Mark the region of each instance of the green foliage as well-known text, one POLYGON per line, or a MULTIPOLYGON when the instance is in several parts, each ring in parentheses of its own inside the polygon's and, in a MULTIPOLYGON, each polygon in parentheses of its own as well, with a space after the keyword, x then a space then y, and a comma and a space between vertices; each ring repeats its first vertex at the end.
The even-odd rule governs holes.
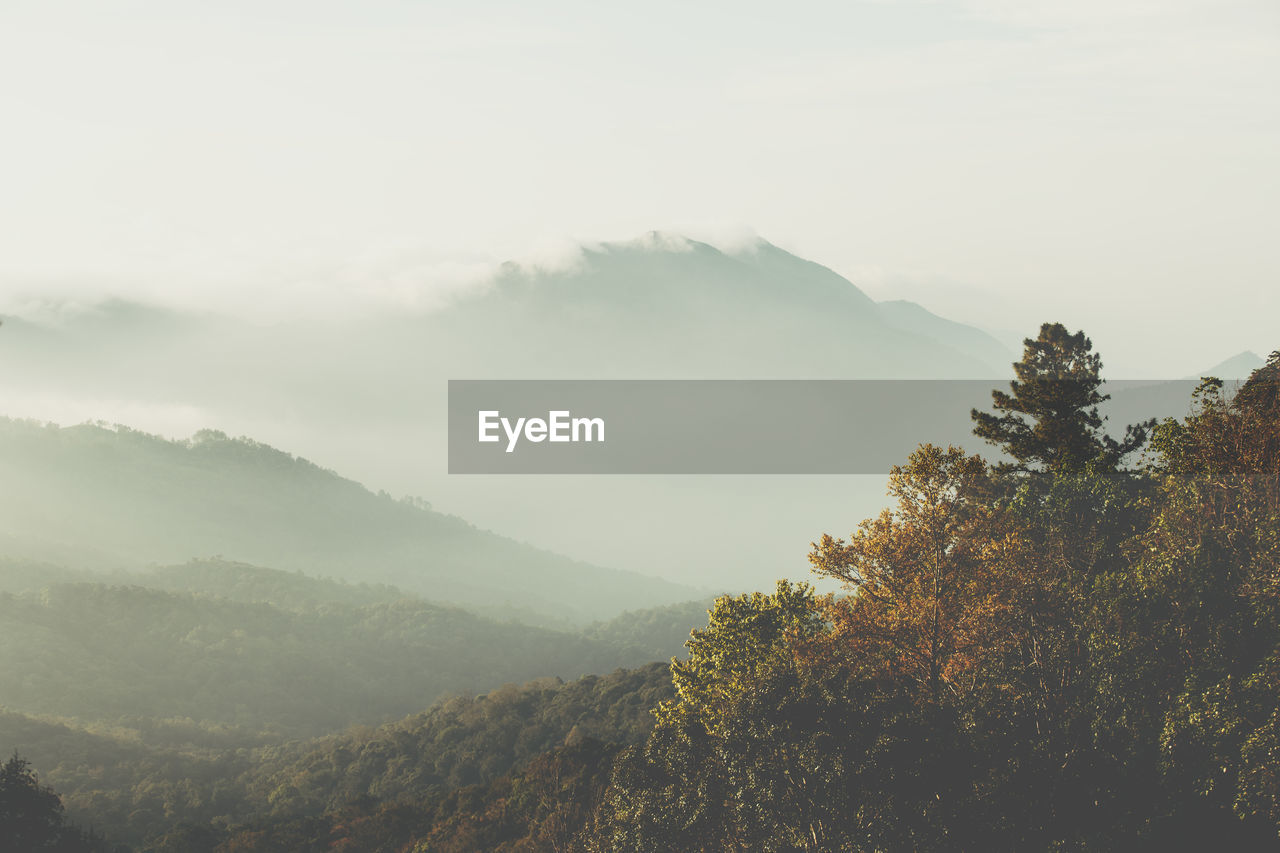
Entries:
POLYGON ((689 655, 686 660, 672 659, 671 674, 679 699, 660 705, 656 712, 660 725, 681 725, 685 717, 692 717, 713 734, 719 731, 719 720, 728 704, 753 680, 771 667, 787 660, 785 652, 788 641, 801 641, 823 629, 812 587, 779 580, 774 595, 765 595, 758 592, 735 597, 723 596, 715 600, 706 629, 694 630, 687 644, 689 655))
POLYGON ((23 743, 50 770, 77 820, 90 821, 114 839, 137 843, 163 835, 175 851, 195 837, 224 839, 223 828, 251 821, 309 819, 363 802, 413 803, 442 791, 491 783, 555 747, 591 739, 620 744, 639 742, 653 727, 652 707, 674 695, 666 665, 656 664, 566 683, 544 678, 519 687, 508 685, 480 696, 452 696, 435 703, 428 711, 375 728, 356 727, 334 736, 283 743, 246 733, 137 720, 137 731, 105 726, 89 732, 0 711, 0 743, 23 743))
POLYGON ((988 468, 958 452, 925 447, 895 473, 890 487, 900 506, 863 526, 848 543, 826 537, 815 547, 814 568, 849 585, 852 595, 820 604, 815 630, 801 641, 761 619, 765 595, 722 608, 690 662, 675 661, 672 675, 686 686, 645 744, 620 753, 587 842, 597 850, 912 850, 1275 849, 1280 828, 1280 461, 1280 354, 1229 400, 1210 381, 1192 417, 1160 425, 1147 468, 1122 471, 1116 464, 1141 438, 1137 430, 1124 445, 1105 438, 1095 414, 1097 360, 1084 337, 1047 326, 1019 369, 1021 399, 996 395, 1011 413, 1042 415, 1038 425, 978 418, 978 431, 1006 441, 1021 465, 988 468), (1064 377, 1082 380, 1069 390, 1046 381, 1064 377), (918 690, 920 681, 941 681, 949 690, 918 690))
POLYGON ((655 663, 636 670, 620 670, 608 676, 588 676, 568 684, 548 678, 517 687, 511 684, 478 697, 455 696, 442 700, 425 713, 371 730, 360 729, 320 740, 260 750, 254 772, 245 778, 251 798, 269 803, 274 814, 313 814, 342 807, 363 798, 406 803, 436 789, 486 784, 554 747, 588 738, 625 744, 641 740, 653 726, 651 709, 673 693, 666 666, 655 663))
MULTIPOLYGON (((1141 538, 1142 547, 1124 605, 1146 618, 1124 627, 1140 629, 1141 636, 1123 635, 1141 653, 1161 689, 1158 695, 1167 708, 1158 745, 1164 781, 1184 798, 1218 815, 1234 813, 1233 831, 1280 826, 1280 792, 1275 775, 1280 684, 1280 478, 1280 354, 1274 354, 1231 399, 1225 395, 1220 381, 1206 380, 1197 392, 1197 409, 1182 422, 1161 423, 1153 443, 1161 455, 1150 468, 1160 487, 1151 525, 1141 538)), ((1151 701, 1151 685, 1127 684, 1131 706, 1151 701)), ((1187 818, 1174 812, 1164 822, 1181 829, 1187 818)))
POLYGON ((40 593, 0 594, 0 693, 12 710, 118 723, 136 717, 187 719, 293 736, 317 734, 357 722, 376 723, 420 709, 447 692, 486 688, 539 675, 573 676, 644 662, 645 656, 620 654, 611 646, 560 632, 489 621, 460 610, 409 599, 364 606, 328 605, 301 611, 132 587, 70 584, 52 586, 40 593))
POLYGON ((282 738, 323 734, 356 723, 378 723, 420 710, 445 693, 485 689, 550 673, 572 676, 652 660, 651 647, 669 647, 672 624, 692 617, 678 614, 595 626, 594 638, 493 621, 410 598, 388 588, 360 587, 215 560, 113 577, 187 592, 83 583, 40 588, 41 565, 11 575, 20 595, 0 594, 0 690, 10 710, 58 718, 44 721, 0 710, 0 744, 19 745, 45 767, 78 820, 90 821, 117 839, 138 840, 185 817, 198 825, 268 812, 317 811, 369 792, 382 797, 489 780, 576 732, 625 742, 639 737, 651 724, 650 708, 671 694, 666 671, 647 676, 654 686, 611 678, 575 682, 560 693, 550 681, 537 688, 551 706, 543 713, 530 693, 505 687, 477 700, 455 697, 391 739, 367 745, 357 736, 320 763, 306 758, 310 746, 281 746, 282 738), (296 785, 277 780, 277 769, 296 761, 296 785), (577 693, 595 683, 612 698, 577 693))
POLYGON ((1036 465, 1052 471, 1074 471, 1094 462, 1113 469, 1122 457, 1143 445, 1151 422, 1129 427, 1125 439, 1120 443, 1106 435, 1098 406, 1110 397, 1100 392, 1102 361, 1083 332, 1069 333, 1061 323, 1045 323, 1036 339, 1025 339, 1023 358, 1013 365, 1017 378, 1010 383, 1011 393, 992 391, 995 414, 972 411, 976 434, 1003 449, 1023 470, 1036 465))
POLYGON ((633 650, 651 660, 666 660, 682 653, 692 630, 705 624, 711 601, 697 601, 626 612, 605 622, 596 622, 584 629, 582 634, 591 639, 606 642, 621 649, 633 650))
POLYGON ((49 788, 41 786, 26 761, 15 753, 0 769, 0 838, 17 849, 41 850, 55 846, 61 833, 63 809, 59 796, 49 788))
POLYGON ((41 785, 29 762, 15 754, 0 767, 0 849, 36 853, 108 853, 109 846, 94 834, 86 834, 65 822, 61 798, 51 788, 41 785))
POLYGON ((661 725, 643 746, 621 752, 599 806, 587 849, 602 851, 707 851, 956 850, 964 804, 973 814, 979 804, 950 796, 972 778, 953 719, 923 711, 906 692, 875 682, 849 678, 847 671, 776 667, 765 672, 726 707, 716 737, 688 718, 682 728, 661 725))
POLYGON ((484 784, 436 791, 410 804, 361 801, 320 816, 256 822, 227 832, 179 827, 146 847, 145 853, 210 850, 219 853, 301 853, 339 850, 366 853, 472 853, 479 850, 512 853, 520 851, 583 851, 579 835, 604 784, 617 748, 589 739, 540 754, 527 767, 484 784), (198 831, 200 842, 218 844, 214 847, 184 847, 198 831))

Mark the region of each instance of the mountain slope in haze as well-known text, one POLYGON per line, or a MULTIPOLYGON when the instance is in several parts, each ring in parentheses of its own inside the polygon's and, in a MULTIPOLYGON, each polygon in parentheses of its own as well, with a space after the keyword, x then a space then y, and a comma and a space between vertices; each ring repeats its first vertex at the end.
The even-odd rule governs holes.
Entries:
POLYGON ((1195 379, 1202 377, 1214 377, 1226 380, 1231 379, 1247 379, 1256 370, 1264 366, 1266 362, 1254 352, 1245 350, 1194 376, 1186 378, 1195 379))
POLYGON ((581 636, 485 619, 457 608, 445 608, 414 599, 357 607, 332 605, 312 611, 287 611, 267 605, 101 584, 54 585, 40 593, 0 594, 0 693, 4 706, 18 712, 145 729, 149 720, 189 720, 196 724, 297 737, 321 734, 356 723, 379 723, 425 707, 445 693, 486 689, 543 675, 570 677, 643 663, 647 657, 581 636))
POLYGON ((87 425, 66 428, 0 419, 0 480, 11 486, 0 492, 0 554, 70 563, 74 567, 112 568, 214 555, 356 582, 391 584, 428 599, 484 609, 506 608, 580 624, 630 609, 693 599, 699 591, 656 579, 584 564, 498 536, 411 502, 393 500, 299 458, 252 441, 204 431, 188 442, 175 442, 131 430, 87 425))
POLYGON ((16 318, 0 332, 0 388, 156 406, 199 408, 221 423, 220 413, 258 411, 276 418, 318 418, 329 425, 372 416, 385 425, 432 412, 433 382, 450 378, 981 378, 1003 375, 1013 355, 983 331, 939 318, 911 302, 875 303, 844 276, 762 241, 733 252, 693 240, 655 233, 639 240, 585 247, 574 261, 554 269, 506 263, 487 284, 477 284, 435 310, 364 310, 333 317, 304 312, 301 316, 267 323, 112 300, 33 323, 16 318))
MULTIPOLYGON (((358 726, 330 735, 305 740, 217 743, 224 733, 208 730, 208 744, 178 746, 159 742, 183 721, 155 721, 140 739, 137 732, 101 727, 89 731, 0 709, 0 743, 17 747, 62 795, 73 820, 102 829, 112 840, 138 844, 182 824, 237 824, 258 816, 312 815, 360 801, 412 801, 445 788, 489 781, 563 743, 589 737, 620 743, 640 742, 653 727, 652 707, 674 695, 667 663, 655 663, 565 682, 551 677, 505 686, 483 695, 451 695, 410 716, 376 727, 358 726)), ((164 850, 208 849, 179 846, 164 850)))
POLYGON ((995 375, 1003 373, 1009 363, 1015 359, 1012 351, 990 334, 977 328, 943 318, 912 302, 904 300, 890 300, 877 303, 876 308, 884 322, 894 327, 933 339, 959 352, 968 353, 978 358, 986 365, 1001 368, 995 375))
MULTIPOLYGON (((52 321, 0 327, 0 414, 72 423, 107 420, 175 438, 211 427, 254 438, 324 464, 370 487, 400 495, 428 495, 436 505, 489 529, 591 562, 681 581, 690 577, 737 591, 793 570, 808 572, 803 556, 814 533, 811 521, 853 501, 857 515, 875 512, 884 500, 881 485, 775 478, 766 483, 710 478, 469 478, 447 474, 446 380, 473 378, 955 378, 1005 376, 1013 358, 982 332, 943 320, 908 304, 876 303, 840 274, 762 241, 732 252, 675 236, 653 235, 642 240, 586 247, 573 262, 550 269, 509 264, 491 278, 430 309, 367 303, 339 315, 300 305, 298 313, 272 319, 239 317, 116 302, 63 312, 52 321)), ((445 597, 384 568, 381 556, 354 569, 347 554, 320 549, 318 567, 301 566, 276 550, 242 553, 205 537, 156 555, 103 547, 94 557, 100 565, 136 564, 135 556, 167 563, 220 552, 232 559, 401 586, 434 598, 445 597)), ((564 578, 542 586, 517 580, 488 611, 526 618, 519 609, 577 594, 583 585, 564 578)), ((74 565, 93 544, 79 538, 72 549, 57 550, 57 539, 42 542, 47 560, 74 565)), ((663 602, 643 597, 626 605, 635 608, 663 602)))
POLYGON ((349 584, 329 578, 312 577, 299 571, 290 572, 219 559, 192 560, 184 564, 152 568, 142 571, 111 574, 110 583, 126 584, 180 593, 221 598, 236 602, 268 604, 286 610, 308 610, 336 604, 359 606, 388 603, 414 597, 392 586, 384 584, 349 584))
POLYGON ((656 233, 643 240, 584 248, 574 264, 550 270, 507 264, 485 292, 469 294, 427 319, 434 338, 452 344, 467 339, 482 341, 492 351, 466 363, 486 372, 500 366, 508 376, 691 378, 969 378, 999 375, 1005 348, 982 331, 940 319, 909 303, 877 304, 836 272, 762 241, 738 252, 725 252, 705 243, 656 233), (525 355, 519 362, 501 356, 515 351, 525 355))
POLYGON ((541 753, 571 740, 591 737, 625 744, 640 741, 654 726, 653 707, 675 696, 668 663, 654 662, 638 668, 570 681, 542 679, 518 686, 511 684, 477 697, 456 696, 440 701, 424 712, 374 729, 358 729, 325 738, 263 749, 258 764, 247 780, 259 803, 271 802, 275 814, 317 813, 365 797, 406 801, 421 797, 437 786, 453 787, 488 782, 541 753), (288 797, 270 795, 287 789, 288 797))
POLYGON ((446 693, 494 689, 503 684, 545 677, 571 678, 644 664, 679 652, 691 629, 706 622, 706 606, 677 605, 636 620, 637 613, 592 626, 592 632, 568 633, 487 619, 455 607, 444 607, 407 596, 364 604, 371 590, 238 564, 194 563, 140 576, 193 587, 200 592, 175 592, 139 586, 88 582, 56 583, 19 593, 0 593, 0 708, 131 733, 155 747, 210 748, 324 734, 355 724, 375 724, 423 709, 446 693), (283 591, 283 604, 233 598, 253 599, 283 591), (347 593, 356 603, 340 600, 347 593))
POLYGON ((679 654, 691 628, 706 624, 705 602, 626 614, 576 635, 501 623, 408 597, 391 588, 359 586, 225 561, 201 561, 109 576, 112 583, 64 582, 51 566, 0 560, 0 581, 22 594, 0 593, 0 745, 28 757, 62 794, 75 821, 105 830, 114 841, 140 842, 181 822, 242 820, 256 814, 315 812, 350 798, 417 796, 432 788, 488 780, 555 744, 585 736, 633 742, 652 726, 650 707, 673 690, 665 663, 648 664, 633 672, 614 669, 679 654), (374 729, 366 726, 413 712, 415 716, 374 729), (565 684, 558 680, 586 672, 605 673, 565 684))

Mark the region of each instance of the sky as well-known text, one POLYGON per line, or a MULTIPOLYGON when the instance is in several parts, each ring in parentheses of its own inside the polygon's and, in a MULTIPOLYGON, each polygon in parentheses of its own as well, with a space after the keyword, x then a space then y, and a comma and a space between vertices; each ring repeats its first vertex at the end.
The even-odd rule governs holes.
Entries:
POLYGON ((1020 337, 1050 319, 1089 331, 1114 376, 1185 376, 1241 351, 1280 349, 1275 320, 1280 311, 1280 5, 1271 0, 902 0, 760 3, 408 2, 118 0, 112 3, 6 0, 0 21, 0 311, 22 311, 42 301, 120 296, 268 316, 362 305, 398 306, 472 284, 505 259, 554 259, 581 242, 627 239, 657 228, 730 244, 751 233, 837 270, 878 299, 911 298, 946 316, 1020 337))

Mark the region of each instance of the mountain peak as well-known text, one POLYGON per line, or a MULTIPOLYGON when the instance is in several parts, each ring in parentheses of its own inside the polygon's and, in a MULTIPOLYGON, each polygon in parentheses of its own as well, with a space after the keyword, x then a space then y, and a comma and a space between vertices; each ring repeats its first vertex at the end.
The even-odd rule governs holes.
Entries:
POLYGON ((683 235, 657 230, 652 230, 637 238, 621 243, 605 243, 607 247, 617 246, 630 247, 651 251, 674 252, 687 252, 694 251, 700 244, 683 235))
POLYGON ((1235 355, 1206 370, 1200 372, 1195 378, 1202 376, 1211 376, 1222 379, 1247 379, 1252 372, 1265 364, 1265 360, 1249 349, 1235 355))
POLYGON ((521 370, 561 376, 769 378, 995 376, 1013 357, 981 331, 942 319, 915 306, 916 311, 881 307, 852 282, 827 266, 808 260, 757 236, 718 246, 676 233, 653 230, 630 240, 584 245, 572 263, 556 266, 507 265, 491 287, 433 317, 432 337, 443 353, 452 352, 446 342, 478 339, 505 342, 522 356, 491 357, 493 365, 520 363, 521 370))
POLYGON ((770 252, 796 257, 753 232, 745 230, 735 233, 727 233, 697 238, 682 233, 657 229, 649 231, 635 238, 581 244, 580 250, 585 253, 612 253, 635 252, 661 254, 687 254, 696 252, 736 259, 748 259, 761 252, 770 252))

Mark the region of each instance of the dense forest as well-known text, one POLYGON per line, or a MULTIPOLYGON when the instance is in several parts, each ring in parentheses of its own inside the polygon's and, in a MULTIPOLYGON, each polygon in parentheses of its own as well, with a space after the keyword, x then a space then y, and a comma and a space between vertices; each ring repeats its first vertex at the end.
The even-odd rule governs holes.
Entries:
POLYGON ((162 849, 200 827, 202 836, 226 838, 226 827, 251 822, 313 821, 355 803, 408 803, 470 785, 487 785, 554 748, 591 739, 618 745, 641 742, 654 725, 651 708, 675 695, 666 665, 656 663, 634 670, 564 682, 558 679, 539 679, 520 687, 512 685, 478 696, 459 695, 440 700, 427 711, 378 727, 358 726, 329 737, 229 747, 158 746, 168 733, 162 724, 125 740, 114 730, 88 732, 16 715, 0 715, 0 739, 22 744, 32 756, 44 756, 70 814, 91 824, 114 842, 162 849))
POLYGON ((573 677, 640 664, 679 650, 680 639, 647 641, 624 623, 624 639, 614 641, 605 625, 592 626, 593 636, 504 623, 408 597, 364 605, 330 603, 292 610, 269 604, 130 586, 80 582, 55 584, 37 592, 0 593, 0 691, 8 710, 133 728, 136 720, 185 720, 212 726, 295 737, 322 734, 352 723, 378 723, 419 710, 446 693, 488 689, 541 676, 573 677))
MULTIPOLYGON (((820 596, 811 585, 781 580, 773 590, 718 598, 672 664, 565 683, 550 679, 441 701, 417 717, 318 739, 229 748, 185 742, 182 750, 163 751, 144 735, 128 751, 116 740, 118 768, 150 767, 123 789, 85 787, 73 817, 143 851, 781 851, 895 851, 1276 849, 1280 834, 1280 351, 1238 388, 1204 379, 1182 418, 1138 423, 1115 435, 1102 418, 1102 361, 1085 335, 1048 323, 1026 346, 1008 391, 994 391, 991 411, 974 411, 974 433, 997 451, 992 462, 957 447, 921 446, 889 476, 890 507, 846 536, 817 537, 809 556, 815 574, 844 591, 820 596), (169 795, 143 810, 146 793, 168 786, 169 795)), ((307 621, 338 613, 343 647, 361 637, 365 620, 413 637, 418 620, 446 618, 423 604, 400 620, 396 600, 337 606, 315 597, 253 618, 299 617, 280 632, 308 646, 307 621)), ((685 617, 673 610, 591 627, 579 640, 653 646, 685 617)), ((200 618, 231 626, 262 604, 151 590, 138 600, 212 608, 200 618)), ((252 634, 202 645, 201 663, 253 655, 252 634)), ((31 613, 23 630, 40 638, 41 600, 17 593, 6 621, 31 613)), ((73 583, 49 591, 48 601, 79 601, 90 589, 73 583)), ((50 677, 57 646, 16 685, 50 677)), ((125 720, 130 709, 108 689, 97 700, 125 720)), ((93 623, 86 634, 121 643, 112 625, 93 623)), ((221 723, 242 726, 241 712, 226 708, 221 723)), ((88 620, 90 606, 65 611, 88 620)), ((115 599, 100 602, 121 619, 115 599)), ((7 799, 0 820, 15 819, 7 799)))
MULTIPOLYGON (((690 628, 705 619, 706 602, 627 613, 574 634, 497 621, 417 599, 394 588, 346 583, 218 560, 101 575, 11 560, 0 562, 0 677, 0 744, 11 745, 60 793, 68 814, 119 841, 137 844, 181 821, 240 820, 258 812, 257 794, 273 813, 328 806, 329 798, 312 803, 327 782, 299 783, 298 794, 285 796, 270 775, 299 761, 298 779, 316 771, 306 757, 317 743, 307 738, 345 730, 343 749, 354 749, 383 730, 368 727, 420 712, 391 726, 429 745, 435 770, 415 774, 437 785, 486 780, 562 740, 574 726, 618 742, 645 730, 653 697, 671 692, 661 666, 640 671, 657 689, 630 682, 597 717, 584 711, 541 729, 526 700, 515 713, 502 698, 526 694, 510 685, 536 679, 529 688, 549 697, 561 680, 678 654, 690 628), (488 734, 468 737, 462 758, 443 747, 434 734, 446 718, 455 734, 460 727, 483 728, 488 734), (528 731, 515 744, 489 737, 499 708, 504 721, 527 716, 528 731)), ((370 789, 384 794, 400 784, 383 779, 370 789)), ((570 683, 562 703, 585 685, 590 679, 570 683)), ((595 709, 595 699, 572 700, 595 709)))

